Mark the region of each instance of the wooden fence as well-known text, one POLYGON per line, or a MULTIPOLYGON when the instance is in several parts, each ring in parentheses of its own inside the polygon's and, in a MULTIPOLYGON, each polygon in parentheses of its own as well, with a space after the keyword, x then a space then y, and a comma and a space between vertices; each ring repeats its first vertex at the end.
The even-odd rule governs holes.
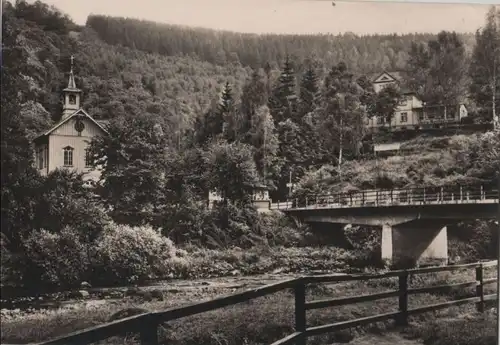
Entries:
POLYGON ((164 311, 141 314, 72 333, 55 339, 37 344, 46 345, 78 344, 85 345, 111 337, 133 332, 140 334, 141 345, 158 345, 158 328, 162 323, 181 318, 229 306, 288 289, 293 289, 295 297, 295 332, 271 344, 276 345, 293 344, 304 345, 309 337, 381 321, 394 320, 399 325, 407 325, 409 316, 422 313, 475 302, 478 311, 483 312, 486 301, 496 300, 496 294, 484 295, 484 285, 497 282, 497 278, 487 279, 483 277, 484 268, 498 265, 497 261, 491 261, 462 265, 458 265, 391 271, 379 274, 314 275, 293 279, 230 295, 203 302, 181 307, 175 307, 164 311), (346 305, 382 299, 390 297, 398 298, 398 311, 308 328, 306 314, 308 310, 346 305), (360 296, 311 301, 306 302, 306 289, 308 285, 324 283, 355 281, 364 281, 398 276, 399 282, 398 290, 360 296), (453 284, 414 288, 408 288, 409 277, 420 274, 438 272, 450 272, 465 269, 475 269, 476 275, 475 281, 453 284), (410 309, 408 308, 409 296, 415 294, 441 291, 451 288, 476 286, 476 296, 410 309))

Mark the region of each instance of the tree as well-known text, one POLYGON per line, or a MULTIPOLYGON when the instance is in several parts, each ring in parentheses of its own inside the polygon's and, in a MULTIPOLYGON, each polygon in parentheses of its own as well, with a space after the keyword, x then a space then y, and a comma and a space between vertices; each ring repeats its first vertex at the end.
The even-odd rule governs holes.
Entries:
POLYGON ((362 90, 358 84, 353 80, 353 75, 347 70, 347 66, 343 63, 340 63, 331 69, 325 79, 322 95, 322 101, 316 112, 317 123, 321 126, 317 129, 322 134, 322 150, 330 163, 332 157, 338 156, 337 161, 339 174, 344 154, 344 149, 348 148, 353 155, 359 152, 361 138, 363 133, 363 117, 364 115, 360 100, 362 90))
POLYGON ((27 53, 18 43, 18 37, 20 30, 13 15, 11 3, 3 4, 4 10, 2 15, 3 27, 2 67, 1 72, 2 85, 1 90, 1 143, 1 231, 8 243, 8 247, 13 250, 19 250, 21 246, 21 241, 24 235, 31 230, 36 204, 36 196, 41 179, 38 173, 33 166, 33 153, 31 145, 27 137, 27 132, 21 117, 21 107, 26 101, 28 95, 22 90, 30 90, 24 74, 27 61, 27 53))
POLYGON ((272 92, 269 102, 269 107, 275 123, 275 125, 290 118, 294 118, 294 114, 297 110, 297 97, 295 87, 295 74, 292 62, 290 60, 288 54, 285 59, 283 69, 277 82, 272 92))
POLYGON ((388 85, 379 92, 372 100, 374 103, 370 108, 368 114, 369 117, 375 117, 384 119, 385 122, 390 124, 397 108, 403 97, 400 90, 397 86, 393 85, 388 85))
POLYGON ((213 104, 200 116, 195 119, 194 128, 194 141, 196 145, 200 146, 204 146, 222 135, 224 127, 224 119, 221 113, 218 108, 219 106, 217 102, 213 99, 213 104))
POLYGON ((251 145, 254 151, 254 158, 257 171, 262 180, 266 184, 270 184, 271 180, 278 176, 280 164, 280 160, 278 156, 279 141, 275 129, 268 107, 265 105, 261 105, 256 111, 253 117, 251 129, 247 133, 246 140, 242 142, 251 145))
POLYGON ((230 84, 226 81, 221 97, 219 105, 218 105, 216 117, 219 119, 222 119, 223 123, 222 133, 224 138, 229 142, 235 142, 237 135, 237 117, 236 111, 235 104, 230 84))
POLYGON ((318 77, 313 67, 309 66, 303 75, 300 86, 299 109, 300 116, 302 117, 309 113, 313 112, 316 106, 320 95, 318 81, 318 77))
POLYGON ((254 71, 250 80, 243 87, 241 99, 241 114, 240 125, 238 126, 239 138, 244 140, 253 126, 254 117, 258 108, 266 104, 268 98, 266 77, 261 69, 255 70, 254 71))
POLYGON ((163 192, 165 181, 164 171, 165 159, 168 153, 168 141, 158 117, 151 117, 125 116, 112 121, 108 127, 109 135, 94 137, 91 143, 91 151, 96 165, 102 167, 100 195, 111 208, 111 214, 116 222, 134 225, 148 223, 160 210, 165 201, 163 192))
POLYGON ((437 39, 429 40, 426 46, 422 44, 412 44, 409 56, 408 65, 408 75, 406 79, 407 86, 418 94, 422 100, 429 104, 442 105, 455 105, 462 101, 465 96, 466 87, 467 59, 464 45, 457 33, 443 31, 438 34, 437 39))
POLYGON ((300 127, 295 122, 290 119, 279 123, 277 130, 279 141, 279 156, 283 161, 281 171, 278 180, 278 189, 274 196, 279 199, 288 196, 288 188, 286 184, 289 182, 290 177, 294 180, 301 178, 306 170, 304 163, 302 142, 304 142, 300 127))
POLYGON ((205 180, 207 183, 208 190, 218 192, 221 196, 225 205, 230 201, 244 203, 249 202, 255 186, 259 181, 258 175, 254 161, 252 148, 248 145, 239 143, 228 143, 223 141, 214 142, 203 154, 203 161, 205 168, 205 180))
POLYGON ((500 114, 500 10, 493 5, 486 16, 486 24, 483 29, 476 32, 476 44, 473 51, 471 64, 469 71, 471 82, 469 90, 472 98, 480 110, 480 115, 488 121, 493 120, 493 123, 498 123, 498 114, 500 114))

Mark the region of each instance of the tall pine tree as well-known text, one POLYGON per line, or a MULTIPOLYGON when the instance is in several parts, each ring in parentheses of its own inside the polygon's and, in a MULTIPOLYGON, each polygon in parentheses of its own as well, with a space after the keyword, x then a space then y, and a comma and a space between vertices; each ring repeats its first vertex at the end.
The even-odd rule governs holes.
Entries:
POLYGON ((294 117, 294 114, 297 110, 297 97, 295 87, 296 87, 294 67, 288 55, 286 57, 284 63, 283 69, 275 87, 272 92, 269 102, 269 107, 275 123, 275 126, 281 122, 294 117))
POLYGON ((244 141, 247 134, 252 128, 257 109, 262 106, 265 105, 268 98, 266 77, 261 69, 254 71, 250 80, 245 85, 242 92, 240 112, 241 112, 240 122, 238 129, 240 140, 244 141))
POLYGON ((476 45, 473 52, 469 73, 471 80, 470 88, 469 89, 471 97, 475 102, 479 109, 479 114, 488 122, 492 121, 497 127, 500 110, 500 8, 492 6, 487 15, 486 24, 481 31, 476 32, 476 45))
POLYGON ((303 116, 310 113, 314 110, 317 103, 320 95, 319 90, 319 86, 318 77, 313 67, 310 65, 303 75, 300 86, 300 98, 299 113, 303 116))
POLYGON ((301 134, 300 149, 302 151, 303 163, 307 169, 319 163, 320 157, 320 149, 319 144, 320 142, 314 121, 313 113, 318 105, 321 97, 318 77, 311 63, 304 73, 300 85, 299 110, 297 113, 296 121, 301 130, 301 134))
POLYGON ((224 140, 225 139, 230 143, 235 141, 237 137, 237 114, 234 100, 230 84, 227 81, 222 92, 221 99, 217 111, 217 117, 223 120, 223 128, 222 130, 224 140))

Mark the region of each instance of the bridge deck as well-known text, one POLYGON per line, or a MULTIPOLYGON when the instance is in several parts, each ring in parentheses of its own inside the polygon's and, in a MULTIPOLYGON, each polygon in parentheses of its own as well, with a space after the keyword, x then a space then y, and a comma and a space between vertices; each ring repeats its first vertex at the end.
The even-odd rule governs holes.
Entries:
POLYGON ((319 209, 362 208, 375 207, 402 206, 438 205, 471 204, 499 204, 499 196, 498 189, 493 187, 475 186, 444 186, 440 187, 383 190, 366 190, 348 193, 342 193, 323 195, 311 195, 295 198, 286 202, 271 204, 271 209, 277 210, 292 211, 319 209))

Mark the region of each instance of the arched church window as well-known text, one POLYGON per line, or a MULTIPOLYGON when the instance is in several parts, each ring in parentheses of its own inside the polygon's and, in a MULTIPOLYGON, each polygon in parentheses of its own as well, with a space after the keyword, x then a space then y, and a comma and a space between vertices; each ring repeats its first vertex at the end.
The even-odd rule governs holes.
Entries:
POLYGON ((69 167, 69 166, 73 166, 73 153, 74 149, 72 147, 68 146, 63 148, 64 162, 64 166, 69 167))
POLYGON ((70 95, 69 96, 69 104, 74 105, 76 104, 76 95, 72 94, 70 95))

